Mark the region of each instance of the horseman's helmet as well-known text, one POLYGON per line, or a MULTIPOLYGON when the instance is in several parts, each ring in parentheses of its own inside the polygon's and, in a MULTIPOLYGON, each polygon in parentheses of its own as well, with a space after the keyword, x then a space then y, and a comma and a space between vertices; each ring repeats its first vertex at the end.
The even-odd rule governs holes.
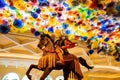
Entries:
POLYGON ((60 39, 68 39, 68 38, 67 34, 62 34, 60 37, 60 39))

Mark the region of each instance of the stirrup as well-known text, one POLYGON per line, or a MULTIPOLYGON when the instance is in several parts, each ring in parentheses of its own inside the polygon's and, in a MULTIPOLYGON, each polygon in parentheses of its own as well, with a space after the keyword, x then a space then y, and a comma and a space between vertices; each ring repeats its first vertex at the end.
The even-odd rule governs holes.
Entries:
POLYGON ((63 62, 59 61, 58 61, 55 63, 64 64, 63 62))

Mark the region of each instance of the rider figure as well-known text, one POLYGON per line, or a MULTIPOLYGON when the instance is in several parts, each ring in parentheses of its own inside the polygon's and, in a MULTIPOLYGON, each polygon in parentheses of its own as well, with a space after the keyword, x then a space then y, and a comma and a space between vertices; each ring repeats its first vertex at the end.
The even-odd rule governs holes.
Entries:
POLYGON ((65 35, 63 35, 61 36, 60 37, 55 43, 57 45, 56 48, 56 52, 57 52, 60 59, 60 62, 63 63, 64 63, 63 55, 69 54, 68 50, 66 49, 71 48, 73 48, 75 45, 75 43, 74 43, 67 39, 69 38, 65 35))
MULTIPOLYGON (((75 43, 71 42, 66 35, 63 35, 55 43, 56 44, 60 47, 58 48, 59 53, 56 51, 57 52, 60 59, 60 63, 64 63, 63 55, 69 54, 68 50, 66 49, 75 47, 75 43), (60 50, 59 50, 60 49, 60 50), (61 51, 62 50, 62 51, 61 51), (60 51, 61 51, 61 52, 60 51)), ((79 57, 79 62, 89 70, 89 69, 93 69, 93 66, 90 66, 87 64, 86 60, 83 58, 82 57, 79 57)))

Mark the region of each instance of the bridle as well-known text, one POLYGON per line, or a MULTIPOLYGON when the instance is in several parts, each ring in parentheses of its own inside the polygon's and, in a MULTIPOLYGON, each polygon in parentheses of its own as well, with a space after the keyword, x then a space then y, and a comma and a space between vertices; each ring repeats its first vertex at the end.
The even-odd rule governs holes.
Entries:
POLYGON ((49 42, 47 38, 47 43, 43 45, 46 47, 47 46, 49 42))
MULTIPOLYGON (((44 44, 45 48, 49 43, 48 39, 45 40, 48 41, 44 44)), ((42 36, 42 38, 45 38, 45 36, 42 36)))

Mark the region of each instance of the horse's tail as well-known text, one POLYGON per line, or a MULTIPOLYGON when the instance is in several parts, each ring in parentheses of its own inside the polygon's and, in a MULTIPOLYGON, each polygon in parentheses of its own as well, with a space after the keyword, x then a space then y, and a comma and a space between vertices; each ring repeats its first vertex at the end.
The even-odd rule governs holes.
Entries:
POLYGON ((52 54, 48 54, 44 56, 42 56, 39 60, 38 64, 38 68, 41 69, 48 67, 50 68, 55 67, 55 62, 56 64, 55 59, 55 54, 54 53, 52 54))
POLYGON ((74 58, 74 60, 78 60, 81 65, 85 67, 89 70, 89 69, 93 69, 94 67, 89 65, 84 58, 80 57, 76 57, 75 55, 71 54, 74 58))
POLYGON ((87 68, 89 71, 89 69, 93 69, 94 67, 87 64, 86 60, 84 58, 80 57, 77 59, 79 59, 79 63, 83 66, 87 68))

